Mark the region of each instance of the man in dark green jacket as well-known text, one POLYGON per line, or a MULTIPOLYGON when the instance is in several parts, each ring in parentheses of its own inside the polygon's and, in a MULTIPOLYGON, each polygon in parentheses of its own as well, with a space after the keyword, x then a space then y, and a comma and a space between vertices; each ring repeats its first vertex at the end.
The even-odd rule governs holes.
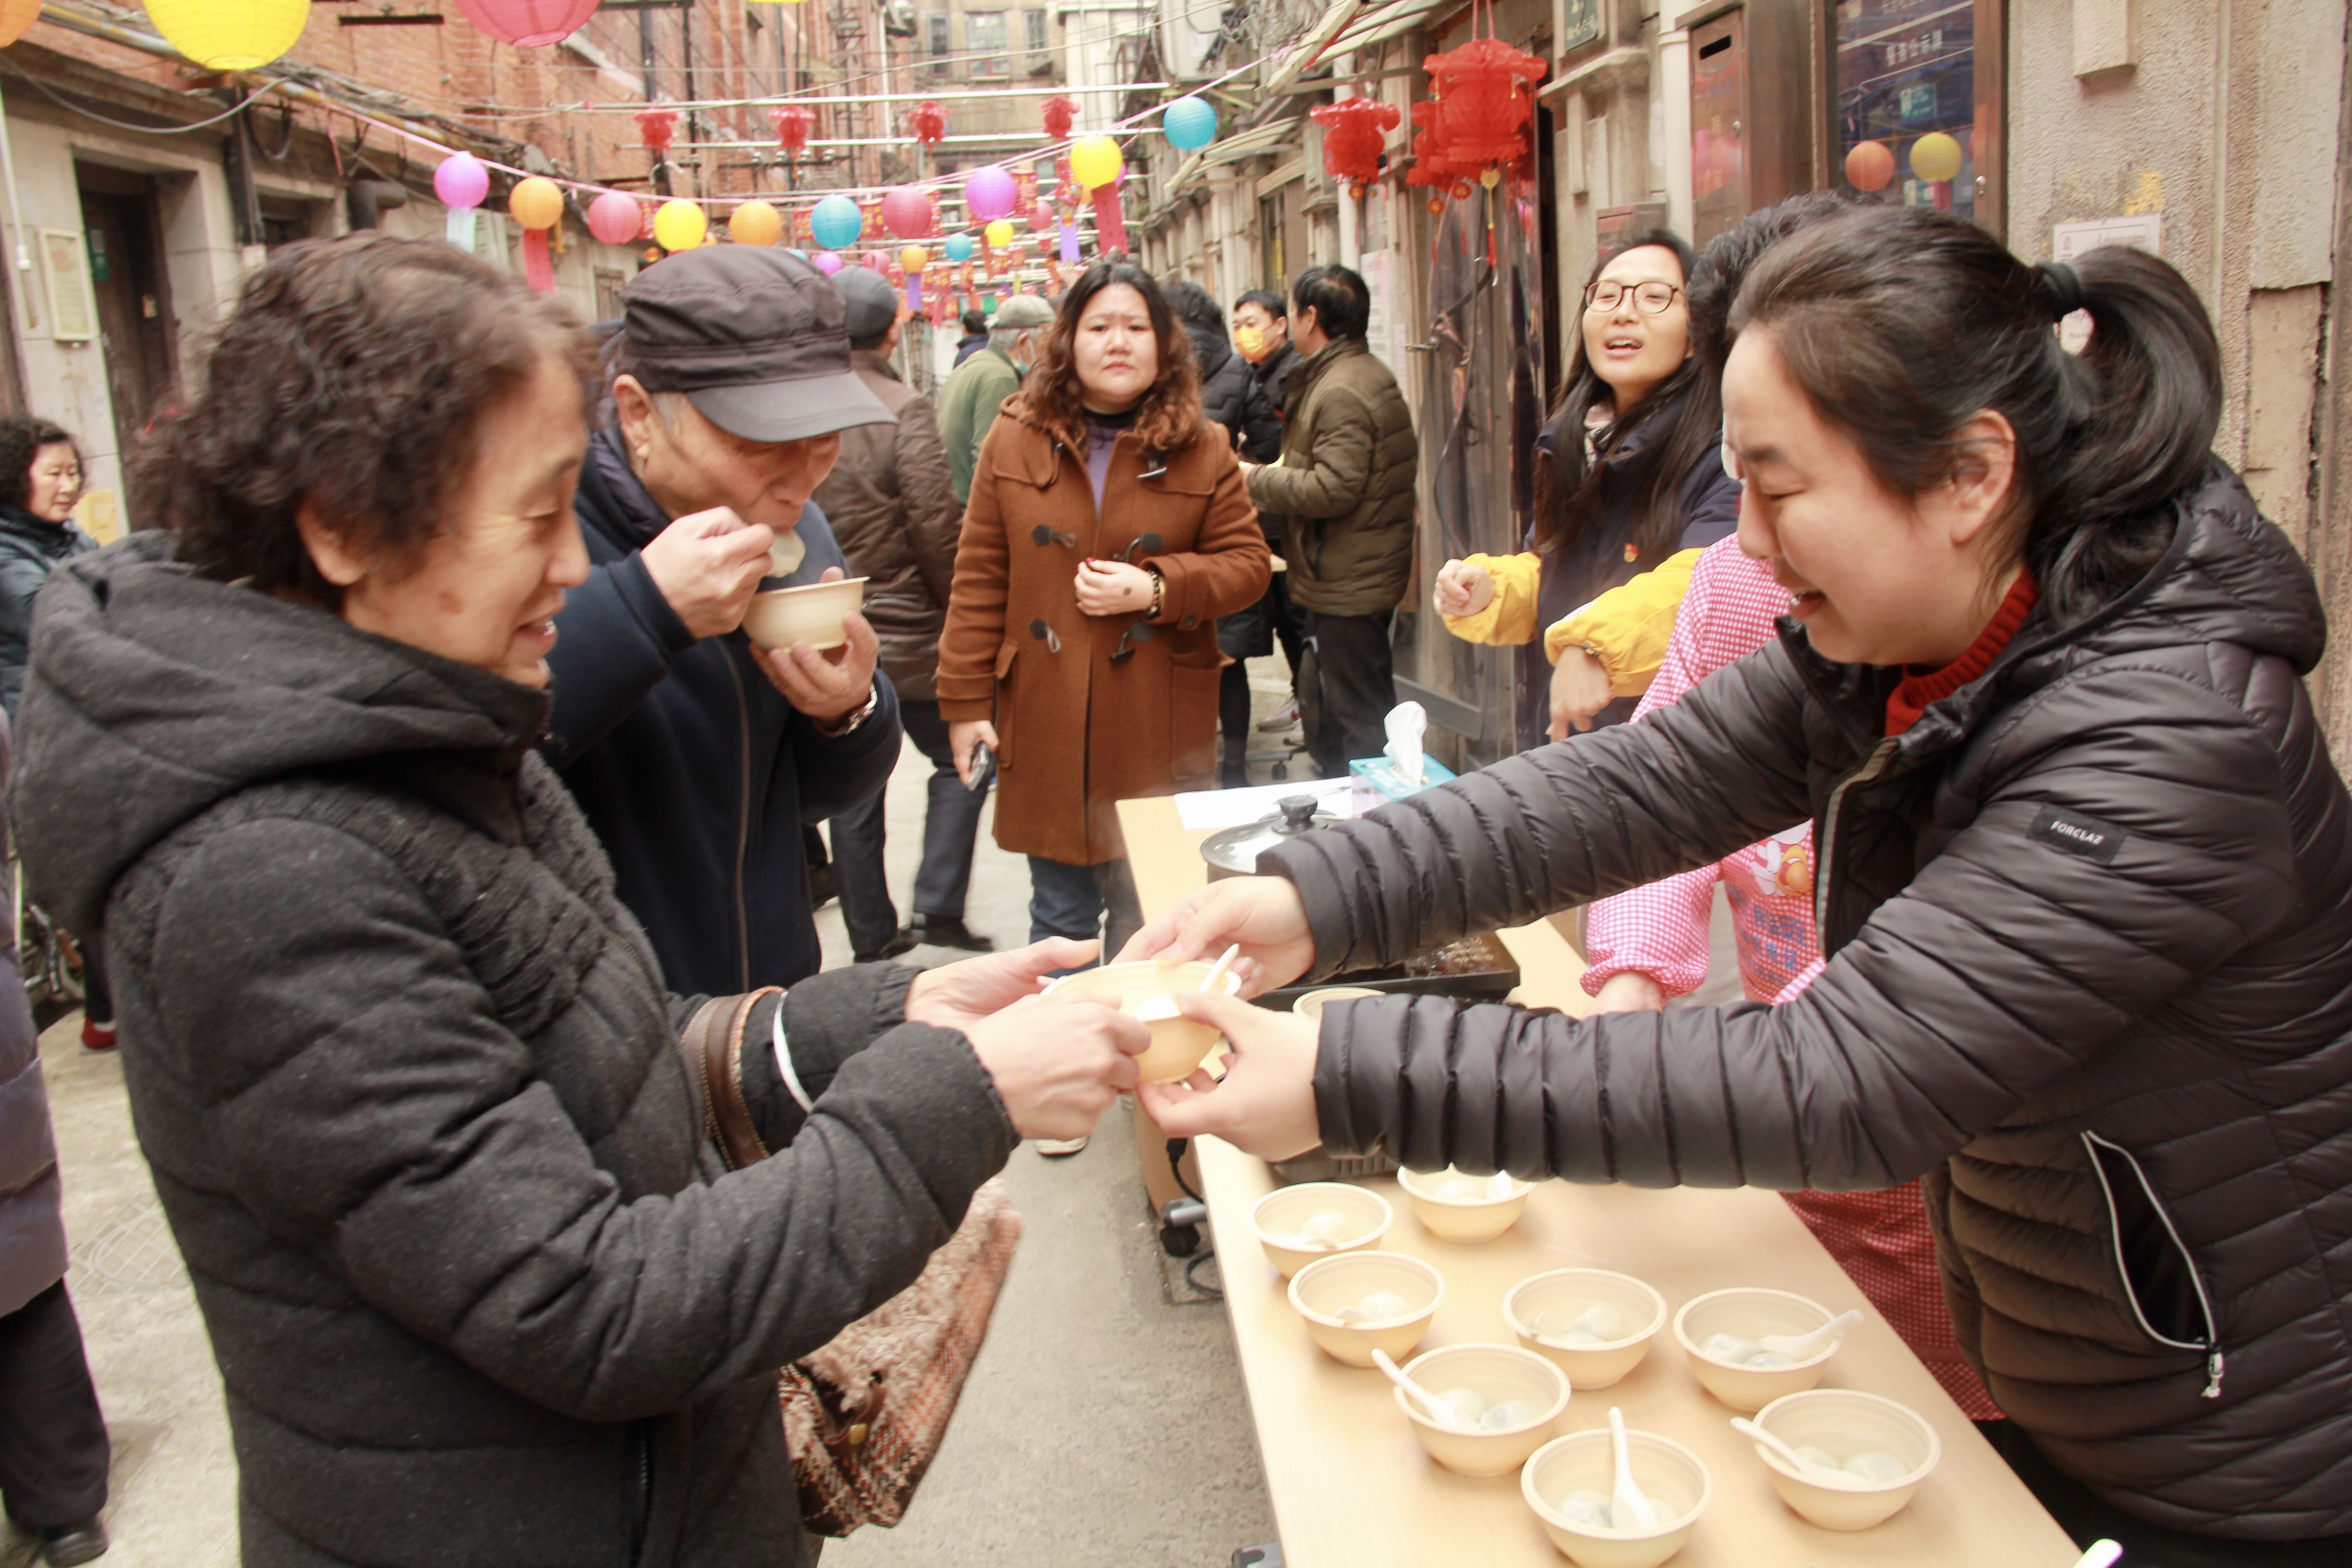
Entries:
POLYGON ((1018 390, 1021 378, 1035 359, 1034 334, 1051 325, 1054 309, 1037 295, 1015 295, 1003 303, 992 317, 988 345, 954 368, 940 395, 939 426, 949 458, 951 485, 958 503, 968 503, 979 451, 1004 399, 1018 390))
POLYGON ((1413 544, 1417 448, 1409 409, 1390 369, 1370 353, 1365 338, 1370 309, 1364 279, 1349 268, 1322 265, 1303 272, 1293 286, 1289 341, 1303 357, 1290 371, 1282 456, 1278 464, 1244 466, 1251 498, 1263 513, 1282 515, 1290 597, 1311 617, 1320 700, 1320 719, 1307 741, 1318 769, 1326 777, 1344 774, 1349 760, 1380 755, 1385 742, 1382 720, 1395 702, 1389 622, 1410 581, 1413 544))

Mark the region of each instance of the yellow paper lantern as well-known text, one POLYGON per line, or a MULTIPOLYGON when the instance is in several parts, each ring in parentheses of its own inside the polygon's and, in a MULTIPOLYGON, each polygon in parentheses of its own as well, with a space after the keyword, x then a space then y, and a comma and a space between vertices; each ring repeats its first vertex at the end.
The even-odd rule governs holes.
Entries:
POLYGON ((1097 134, 1081 137, 1074 143, 1069 156, 1072 177, 1081 184, 1090 189, 1114 184, 1122 172, 1123 161, 1118 143, 1110 137, 1097 134))
POLYGON ((165 39, 194 63, 214 70, 252 70, 278 59, 299 39, 309 16, 309 0, 147 0, 146 13, 165 39))
POLYGON ((1963 162, 1962 149, 1957 140, 1947 133, 1937 132, 1922 135, 1912 145, 1909 155, 1912 172, 1916 178, 1932 183, 1948 182, 1958 174, 1963 162))
POLYGON ((928 263, 929 257, 927 247, 919 245, 911 245, 903 248, 899 256, 900 264, 909 274, 919 273, 928 263))
POLYGON ((42 7, 42 0, 0 0, 0 47, 16 42, 38 17, 42 7))
POLYGON ((562 221, 565 201, 561 189, 551 180, 538 176, 530 176, 518 183, 509 194, 509 212, 522 227, 528 230, 551 229, 562 221))
POLYGON ((984 236, 987 245, 993 249, 1002 249, 1013 245, 1017 234, 1015 226, 1009 219, 1000 218, 992 221, 984 226, 984 236))
POLYGON ((692 249, 703 244, 708 233, 708 216, 699 205, 688 200, 674 199, 665 203, 657 211, 654 222, 654 240, 665 250, 674 252, 692 249))
POLYGON ((737 244, 762 247, 773 246, 782 240, 784 230, 783 219, 776 208, 764 201, 751 200, 739 205, 730 215, 728 226, 730 237, 737 244))

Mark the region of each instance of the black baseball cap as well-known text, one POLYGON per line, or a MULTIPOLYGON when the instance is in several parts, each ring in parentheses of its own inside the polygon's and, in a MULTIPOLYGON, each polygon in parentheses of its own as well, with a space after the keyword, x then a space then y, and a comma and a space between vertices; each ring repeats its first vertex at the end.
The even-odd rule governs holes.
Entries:
POLYGON ((712 243, 670 256, 640 272, 623 291, 622 367, 649 391, 682 391, 707 418, 740 438, 765 443, 803 439, 860 425, 896 422, 893 416, 852 370, 844 300, 834 283, 813 265, 778 247, 712 243))

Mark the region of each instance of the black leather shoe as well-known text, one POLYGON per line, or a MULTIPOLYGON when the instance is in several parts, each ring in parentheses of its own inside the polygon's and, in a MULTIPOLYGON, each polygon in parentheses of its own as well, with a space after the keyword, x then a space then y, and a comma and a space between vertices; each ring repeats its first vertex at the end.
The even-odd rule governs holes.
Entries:
POLYGON ((940 915, 927 915, 919 912, 911 916, 908 926, 898 933, 910 944, 929 944, 977 952, 993 952, 994 946, 992 938, 971 931, 961 919, 940 915))
POLYGON ((100 1521, 94 1518, 83 1522, 39 1531, 41 1547, 40 1561, 49 1568, 68 1568, 90 1562, 105 1554, 109 1548, 109 1542, 100 1521))
POLYGON ((854 962, 860 963, 882 962, 905 953, 917 945, 917 940, 903 930, 895 934, 876 950, 854 953, 854 962))

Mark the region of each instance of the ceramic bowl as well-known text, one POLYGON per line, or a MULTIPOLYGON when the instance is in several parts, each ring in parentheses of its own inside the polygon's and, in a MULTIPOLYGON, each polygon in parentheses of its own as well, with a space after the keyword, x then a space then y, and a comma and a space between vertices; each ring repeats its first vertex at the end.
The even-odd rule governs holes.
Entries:
POLYGON ((1432 1173, 1401 1170, 1397 1177, 1422 1225, 1438 1238, 1458 1243, 1477 1243, 1495 1239, 1511 1227, 1522 1212, 1534 1185, 1512 1179, 1506 1195, 1487 1196, 1489 1178, 1463 1175, 1450 1167, 1432 1173), (1442 1195, 1449 1185, 1458 1183, 1471 1184, 1477 1195, 1459 1196, 1442 1195))
POLYGON ((1549 1357, 1565 1372, 1576 1390, 1608 1388, 1631 1373, 1647 1354, 1652 1339, 1665 1324, 1667 1310, 1664 1297, 1648 1284, 1625 1274, 1593 1268, 1568 1268, 1531 1276, 1512 1289, 1504 1301, 1503 1313, 1523 1346, 1549 1357), (1597 1305, 1616 1311, 1628 1331, 1598 1346, 1581 1348, 1559 1342, 1558 1323, 1597 1305), (1535 1331, 1538 1318, 1551 1319, 1556 1326, 1549 1337, 1535 1331))
POLYGON ((1713 1335, 1726 1333, 1751 1341, 1767 1334, 1801 1334, 1822 1327, 1834 1314, 1808 1298, 1765 1289, 1730 1289, 1704 1294, 1688 1301, 1673 1319, 1675 1336, 1688 1354, 1695 1376, 1717 1400, 1736 1411, 1751 1414, 1778 1398, 1818 1385, 1837 1346, 1833 1344, 1804 1362, 1780 1368, 1754 1368, 1707 1355, 1698 1348, 1713 1335))
MULTIPOLYGON (((1113 964, 1079 971, 1057 979, 1045 989, 1045 995, 1100 1001, 1134 1014, 1146 1004, 1199 990, 1214 965, 1205 962, 1170 963, 1152 962, 1113 964)), ((1215 1026, 1181 1016, 1160 1005, 1148 1019, 1151 1044, 1137 1060, 1138 1077, 1143 1082, 1173 1082, 1184 1079, 1202 1064, 1222 1037, 1215 1026)), ((1220 986, 1226 995, 1237 994, 1242 981, 1229 969, 1220 986)))
POLYGON ((765 648, 783 648, 802 641, 821 651, 840 646, 847 639, 843 619, 862 608, 867 578, 857 577, 758 593, 752 596, 742 624, 748 637, 765 648))
POLYGON ((1334 986, 1310 991, 1293 1000, 1292 1010, 1295 1014, 1318 1023, 1324 1007, 1328 1003, 1378 996, 1385 994, 1372 988, 1353 986, 1334 986))
POLYGON ((1307 1264, 1335 1255, 1376 1248, 1393 1222, 1393 1210, 1380 1194, 1346 1183, 1309 1183, 1278 1188, 1260 1199, 1251 1211, 1251 1225, 1269 1259, 1285 1278, 1293 1277, 1307 1264), (1294 1243, 1310 1219, 1320 1214, 1339 1214, 1347 1226, 1342 1239, 1326 1246, 1302 1247, 1294 1243))
POLYGON ((1490 1405, 1514 1399, 1541 1412, 1534 1421, 1497 1431, 1467 1431, 1433 1422, 1401 1387, 1390 1390, 1425 1449, 1443 1466, 1460 1474, 1480 1477, 1505 1475, 1517 1468, 1551 1436, 1556 1423, 1566 1409, 1571 1394, 1565 1375, 1544 1357, 1517 1347, 1495 1344, 1465 1344, 1440 1348, 1422 1354, 1403 1369, 1416 1383, 1438 1394, 1454 1387, 1470 1389, 1490 1405))
POLYGON ((1372 1367, 1375 1348, 1402 1363, 1421 1342, 1445 1294, 1445 1283, 1433 1267, 1405 1254, 1381 1251, 1357 1251, 1319 1258, 1292 1276, 1287 1294, 1316 1343, 1334 1359, 1351 1366, 1372 1367), (1409 1312, 1373 1327, 1343 1321, 1338 1314, 1374 1292, 1392 1293, 1406 1301, 1409 1312))
POLYGON ((1705 1465, 1688 1448, 1662 1436, 1638 1429, 1628 1431, 1628 1458, 1635 1481, 1659 1511, 1659 1527, 1647 1531, 1621 1531, 1570 1522, 1558 1505, 1573 1492, 1589 1489, 1607 1497, 1613 1489, 1615 1476, 1610 1433, 1604 1428, 1577 1433, 1544 1445, 1528 1462, 1521 1475, 1521 1492, 1556 1547, 1581 1568, 1655 1568, 1681 1551, 1711 1498, 1711 1478, 1705 1465))
POLYGON ((1877 1395, 1840 1389, 1817 1389, 1788 1394, 1763 1407, 1754 1417, 1756 1423, 1790 1445, 1819 1447, 1842 1461, 1859 1452, 1873 1450, 1890 1454, 1907 1467, 1900 1475, 1877 1483, 1856 1477, 1836 1480, 1792 1465, 1760 1443, 1754 1446, 1774 1488, 1792 1510, 1811 1523, 1831 1530, 1857 1531, 1874 1527, 1900 1510, 1939 1462, 1940 1444, 1932 1426, 1911 1409, 1877 1395))

